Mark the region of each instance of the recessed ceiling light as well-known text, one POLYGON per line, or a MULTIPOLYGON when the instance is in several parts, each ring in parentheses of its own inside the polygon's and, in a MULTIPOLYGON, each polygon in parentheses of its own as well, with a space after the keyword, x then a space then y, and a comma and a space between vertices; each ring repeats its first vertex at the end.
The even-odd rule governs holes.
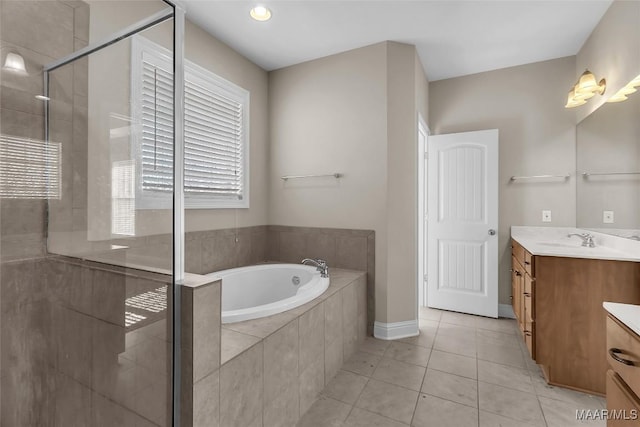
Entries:
POLYGON ((270 19, 272 15, 270 9, 264 6, 254 6, 250 11, 250 15, 254 20, 261 21, 266 21, 270 19))

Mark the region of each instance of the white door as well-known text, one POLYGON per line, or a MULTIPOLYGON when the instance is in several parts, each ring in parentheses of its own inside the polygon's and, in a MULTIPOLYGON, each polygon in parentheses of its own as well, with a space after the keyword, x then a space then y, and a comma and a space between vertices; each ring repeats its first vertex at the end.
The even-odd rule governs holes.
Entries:
POLYGON ((492 317, 498 317, 498 129, 432 136, 428 136, 428 194, 427 249, 428 265, 427 270, 428 306, 437 308, 492 317))

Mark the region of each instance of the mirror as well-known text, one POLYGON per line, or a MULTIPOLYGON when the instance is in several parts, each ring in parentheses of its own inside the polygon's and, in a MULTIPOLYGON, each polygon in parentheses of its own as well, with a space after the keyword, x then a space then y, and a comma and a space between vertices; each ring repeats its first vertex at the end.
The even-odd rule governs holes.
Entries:
POLYGON ((640 240, 640 91, 629 95, 627 100, 619 103, 606 103, 577 125, 577 151, 576 155, 577 177, 577 208, 576 217, 577 227, 640 240))

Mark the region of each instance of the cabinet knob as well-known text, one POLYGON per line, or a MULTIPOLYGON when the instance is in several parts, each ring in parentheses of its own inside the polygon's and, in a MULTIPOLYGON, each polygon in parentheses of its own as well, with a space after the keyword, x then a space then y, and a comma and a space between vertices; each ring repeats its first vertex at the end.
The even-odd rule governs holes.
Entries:
POLYGON ((496 234, 496 231, 493 229, 489 229, 488 232, 488 234, 492 236, 496 234))

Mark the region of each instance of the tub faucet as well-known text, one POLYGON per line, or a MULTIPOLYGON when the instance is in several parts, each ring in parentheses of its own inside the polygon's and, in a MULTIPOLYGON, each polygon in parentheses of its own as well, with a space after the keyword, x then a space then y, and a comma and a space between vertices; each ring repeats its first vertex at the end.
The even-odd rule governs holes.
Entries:
POLYGON ((326 261, 319 259, 316 260, 307 258, 302 260, 302 264, 312 263, 312 264, 316 266, 318 271, 322 274, 320 276, 324 278, 329 277, 328 268, 326 261))
POLYGON ((589 247, 594 249, 595 245, 592 234, 586 233, 580 234, 574 233, 570 234, 568 234, 567 237, 576 236, 580 237, 582 240, 582 246, 584 247, 589 247))

